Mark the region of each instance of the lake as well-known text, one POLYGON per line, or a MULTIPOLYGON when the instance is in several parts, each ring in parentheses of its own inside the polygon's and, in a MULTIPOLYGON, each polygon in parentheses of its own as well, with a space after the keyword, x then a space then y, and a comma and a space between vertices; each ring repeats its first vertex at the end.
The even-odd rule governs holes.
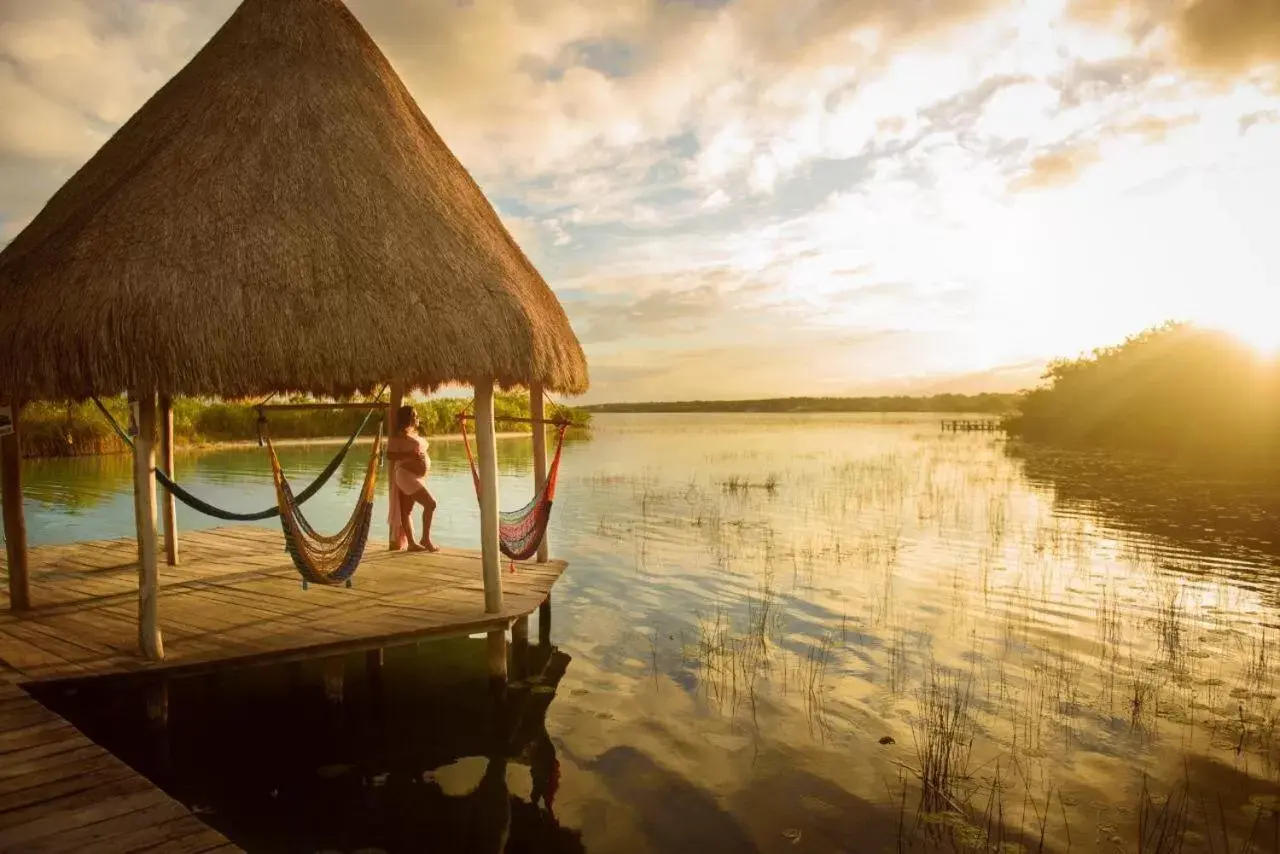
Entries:
MULTIPOLYGON (((1219 482, 1108 455, 1011 449, 998 434, 941 432, 938 416, 762 415, 597 415, 592 438, 567 443, 549 541, 570 569, 555 589, 551 648, 533 645, 539 677, 495 697, 484 677, 484 641, 463 638, 390 649, 378 673, 356 656, 344 661, 343 703, 332 702, 332 662, 274 666, 174 680, 164 745, 146 728, 137 686, 121 679, 43 689, 39 696, 250 850, 874 851, 901 850, 1280 851, 1277 638, 1280 621, 1280 484, 1219 482), (552 790, 554 811, 528 803, 552 790)), ((32 545, 133 534, 128 459, 33 460, 26 470, 28 528, 32 545)), ((181 454, 178 480, 212 503, 253 510, 274 500, 264 451, 249 449, 181 454)), ((475 548, 479 513, 461 444, 432 443, 437 543, 475 548)), ((362 447, 307 509, 321 530, 343 525, 360 484, 362 447)), ((519 508, 533 493, 528 439, 499 442, 501 506, 519 508)), ((299 484, 321 469, 334 447, 282 448, 284 467, 299 484)), ((183 529, 222 524, 178 508, 183 529)), ((383 494, 371 549, 387 540, 383 494)))

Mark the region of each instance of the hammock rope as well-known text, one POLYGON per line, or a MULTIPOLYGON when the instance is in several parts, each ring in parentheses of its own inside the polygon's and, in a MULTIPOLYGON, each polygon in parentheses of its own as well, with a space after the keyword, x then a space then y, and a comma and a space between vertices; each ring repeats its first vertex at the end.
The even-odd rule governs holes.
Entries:
POLYGON ((351 580, 363 556, 371 526, 377 476, 384 436, 381 421, 370 456, 358 501, 348 521, 337 534, 326 536, 320 534, 302 513, 299 499, 293 494, 268 433, 264 436, 271 464, 273 480, 276 489, 278 510, 285 539, 285 548, 303 579, 304 590, 309 583, 351 586, 351 580))
MULTIPOLYGON (((155 468, 156 480, 178 500, 195 511, 211 517, 227 521, 262 521, 281 515, 280 506, 275 506, 253 512, 237 512, 218 507, 199 498, 174 481, 161 469, 155 468)), ((357 439, 362 434, 370 419, 377 410, 371 409, 337 453, 311 483, 293 498, 300 505, 316 495, 339 468, 357 439)), ((131 450, 134 446, 133 439, 95 395, 92 400, 118 436, 131 450)))
MULTIPOLYGON (((501 553, 513 560, 525 560, 535 555, 545 536, 554 500, 564 439, 568 424, 559 423, 556 449, 547 473, 546 481, 530 502, 516 511, 499 511, 499 542, 501 553)), ((467 434, 464 417, 460 415, 458 419, 478 501, 481 497, 481 484, 480 477, 467 434)), ((535 424, 533 429, 544 429, 543 424, 535 424)))

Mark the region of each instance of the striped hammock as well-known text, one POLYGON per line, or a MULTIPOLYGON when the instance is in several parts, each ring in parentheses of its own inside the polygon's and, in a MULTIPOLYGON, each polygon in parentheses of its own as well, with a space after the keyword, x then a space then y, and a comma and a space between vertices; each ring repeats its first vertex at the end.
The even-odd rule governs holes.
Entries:
POLYGON ((351 579, 361 561, 371 526, 375 488, 383 438, 383 430, 380 424, 370 456, 362 488, 355 509, 344 527, 336 534, 329 536, 319 534, 302 513, 300 505, 284 475, 281 464, 268 434, 265 439, 270 459, 286 549, 303 579, 304 588, 310 583, 351 586, 351 579))
MULTIPOLYGON (((525 560, 535 555, 544 538, 550 518, 567 424, 560 424, 558 430, 556 449, 547 473, 546 481, 531 501, 519 510, 499 512, 499 542, 501 553, 513 560, 525 560)), ((481 494, 481 481, 464 423, 459 421, 478 501, 481 494)), ((543 429, 539 423, 534 429, 543 429)))

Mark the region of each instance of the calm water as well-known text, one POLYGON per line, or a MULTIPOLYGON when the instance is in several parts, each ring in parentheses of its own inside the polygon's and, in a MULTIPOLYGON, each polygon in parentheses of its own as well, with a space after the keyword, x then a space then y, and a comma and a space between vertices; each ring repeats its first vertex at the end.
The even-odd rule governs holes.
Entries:
MULTIPOLYGON (((1260 851, 1280 849, 1277 636, 1280 625, 1280 485, 1208 482, 1099 455, 1017 452, 992 434, 944 434, 928 416, 598 416, 594 438, 566 447, 551 538, 553 554, 571 563, 556 591, 551 646, 531 650, 538 676, 495 698, 483 677, 483 642, 463 639, 389 650, 381 671, 368 670, 361 655, 344 661, 343 703, 332 702, 335 661, 194 677, 173 684, 168 734, 148 734, 137 686, 115 681, 46 692, 49 701, 251 850, 346 850, 845 851, 917 850, 1260 851), (551 780, 554 819, 540 798, 551 780)), ((132 534, 127 460, 42 461, 27 470, 29 535, 36 544, 132 534)), ((273 498, 264 454, 252 449, 180 457, 181 480, 214 502, 254 509, 273 498)), ((438 543, 474 547, 479 515, 460 445, 433 443, 438 543)), ((308 508, 322 529, 341 526, 358 490, 362 451, 308 508)), ((528 440, 500 442, 502 506, 520 507, 532 492, 528 440)), ((332 448, 288 449, 283 462, 299 483, 321 468, 332 448)), ((186 529, 217 524, 180 509, 186 529)), ((384 503, 375 542, 385 542, 384 503)))

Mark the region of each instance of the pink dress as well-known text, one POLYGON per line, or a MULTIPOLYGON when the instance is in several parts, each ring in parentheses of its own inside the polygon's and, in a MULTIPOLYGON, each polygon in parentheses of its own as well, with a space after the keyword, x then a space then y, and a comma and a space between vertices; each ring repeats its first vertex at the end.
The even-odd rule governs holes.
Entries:
MULTIPOLYGON (((410 533, 401 526, 401 496, 415 494, 427 488, 427 474, 418 475, 401 462, 390 461, 391 469, 390 475, 389 504, 388 518, 392 544, 395 549, 401 550, 407 547, 410 533)), ((424 438, 413 436, 393 436, 387 442, 386 446, 388 453, 416 453, 424 463, 426 472, 430 472, 430 459, 427 452, 429 444, 424 438)))
POLYGON ((428 443, 424 438, 413 436, 394 436, 387 442, 387 450, 391 453, 413 453, 418 456, 425 468, 424 474, 418 475, 402 462, 393 463, 392 481, 399 490, 407 495, 413 495, 426 488, 426 475, 430 470, 430 459, 427 453, 428 443))

